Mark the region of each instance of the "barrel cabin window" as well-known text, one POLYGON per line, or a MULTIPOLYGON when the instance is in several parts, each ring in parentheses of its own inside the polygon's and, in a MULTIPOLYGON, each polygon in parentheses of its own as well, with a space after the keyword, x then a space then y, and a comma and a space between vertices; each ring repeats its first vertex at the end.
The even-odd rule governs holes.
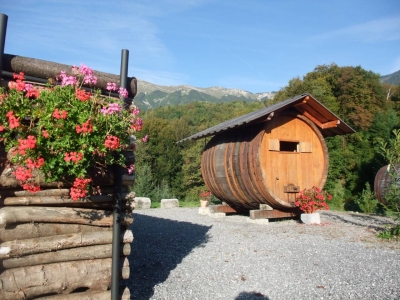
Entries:
POLYGON ((282 152, 301 153, 311 153, 312 151, 312 143, 310 142, 293 141, 269 139, 269 150, 272 151, 282 152))

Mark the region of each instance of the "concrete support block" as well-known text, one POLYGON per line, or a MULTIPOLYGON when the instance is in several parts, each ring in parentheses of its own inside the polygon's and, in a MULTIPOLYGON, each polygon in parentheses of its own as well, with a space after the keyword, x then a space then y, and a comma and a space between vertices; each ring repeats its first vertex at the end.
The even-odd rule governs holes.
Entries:
POLYGON ((300 215, 301 221, 305 224, 320 224, 320 214, 318 213, 314 213, 308 214, 304 213, 300 215))
POLYGON ((149 209, 151 206, 151 202, 150 198, 142 197, 135 197, 135 209, 149 209))
POLYGON ((266 225, 270 222, 269 221, 268 219, 255 219, 247 218, 247 222, 250 223, 255 224, 266 225))
POLYGON ((161 208, 172 208, 179 207, 179 203, 178 199, 162 199, 161 202, 161 208))
POLYGON ((200 207, 198 213, 198 214, 202 215, 206 215, 210 214, 210 208, 208 207, 200 207))
POLYGON ((218 213, 211 213, 207 214, 211 217, 216 218, 221 218, 226 217, 226 213, 220 212, 216 212, 218 213))

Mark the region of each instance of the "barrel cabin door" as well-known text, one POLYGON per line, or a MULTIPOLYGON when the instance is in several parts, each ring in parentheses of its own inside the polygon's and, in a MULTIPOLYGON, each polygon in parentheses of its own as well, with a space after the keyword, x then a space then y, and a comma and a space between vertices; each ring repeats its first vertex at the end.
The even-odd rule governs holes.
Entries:
POLYGON ((259 159, 260 167, 265 185, 269 188, 267 200, 274 208, 285 208, 292 207, 296 197, 301 190, 315 186, 322 188, 326 182, 328 167, 328 151, 323 136, 315 125, 308 119, 302 115, 287 113, 275 117, 265 125, 259 153, 259 159))

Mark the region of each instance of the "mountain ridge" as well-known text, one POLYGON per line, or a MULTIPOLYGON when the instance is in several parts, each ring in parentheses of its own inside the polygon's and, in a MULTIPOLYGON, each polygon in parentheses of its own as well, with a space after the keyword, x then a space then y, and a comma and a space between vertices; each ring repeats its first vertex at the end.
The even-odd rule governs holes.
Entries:
POLYGON ((393 73, 386 75, 380 77, 380 81, 383 83, 394 85, 399 85, 400 83, 400 70, 393 73))
POLYGON ((272 99, 276 92, 253 93, 240 89, 219 87, 215 86, 207 88, 201 88, 188 85, 166 86, 155 84, 143 80, 137 79, 137 94, 135 98, 135 105, 142 109, 150 109, 162 106, 170 105, 187 104, 196 101, 204 101, 216 103, 222 103, 237 100, 248 102, 255 101, 264 101, 270 99, 272 99))
MULTIPOLYGON (((215 103, 222 103, 231 102, 236 100, 248 102, 258 101, 260 102, 268 100, 273 98, 277 92, 268 92, 252 93, 241 89, 233 88, 229 88, 214 86, 206 88, 194 87, 189 85, 163 86, 165 85, 154 84, 143 80, 137 79, 137 94, 135 98, 135 105, 144 110, 156 108, 162 106, 185 104, 188 104, 195 101, 203 101, 215 103)), ((399 71, 386 75, 380 77, 380 82, 395 85, 400 84, 400 69, 399 71)))

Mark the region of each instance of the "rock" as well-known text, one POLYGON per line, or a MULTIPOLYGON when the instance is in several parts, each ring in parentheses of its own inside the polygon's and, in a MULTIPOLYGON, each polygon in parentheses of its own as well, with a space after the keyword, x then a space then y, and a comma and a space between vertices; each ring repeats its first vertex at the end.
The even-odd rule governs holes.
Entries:
POLYGON ((151 202, 150 198, 142 197, 135 197, 135 208, 138 209, 149 209, 151 206, 151 202))
POLYGON ((161 208, 172 208, 179 207, 179 203, 178 199, 162 199, 161 202, 161 208))
POLYGON ((301 221, 305 224, 320 224, 320 214, 318 213, 314 213, 308 214, 304 213, 299 217, 301 217, 301 221))

